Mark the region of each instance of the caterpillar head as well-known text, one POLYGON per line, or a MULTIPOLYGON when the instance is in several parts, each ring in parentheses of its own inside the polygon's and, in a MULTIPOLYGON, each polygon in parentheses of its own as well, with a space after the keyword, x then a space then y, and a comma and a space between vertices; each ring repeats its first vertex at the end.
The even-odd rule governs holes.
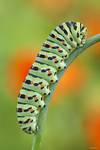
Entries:
POLYGON ((87 35, 87 27, 85 27, 82 23, 81 25, 81 30, 80 28, 81 34, 80 32, 81 43, 84 44, 85 44, 87 35))
POLYGON ((83 23, 70 21, 67 23, 73 36, 77 43, 78 48, 79 47, 81 47, 85 44, 87 33, 87 28, 82 24, 83 23))

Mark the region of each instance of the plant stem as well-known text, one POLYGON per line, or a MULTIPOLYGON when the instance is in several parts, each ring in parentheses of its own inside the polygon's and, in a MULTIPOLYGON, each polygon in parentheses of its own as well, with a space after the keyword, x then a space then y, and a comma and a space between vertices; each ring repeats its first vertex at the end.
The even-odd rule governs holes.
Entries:
MULTIPOLYGON (((46 99, 45 100, 46 106, 45 108, 41 110, 41 112, 39 116, 38 125, 39 128, 37 134, 36 132, 36 136, 35 134, 33 138, 33 143, 32 150, 39 150, 40 148, 42 136, 44 125, 47 117, 48 107, 50 100, 54 90, 56 87, 57 83, 53 84, 50 86, 51 93, 49 97, 48 95, 46 99)), ((100 34, 98 34, 92 37, 87 40, 83 47, 77 49, 72 53, 71 54, 67 60, 66 59, 67 69, 68 67, 75 59, 76 57, 80 55, 80 53, 84 52, 87 48, 93 45, 98 42, 100 42, 100 34)), ((64 73, 64 69, 62 72, 61 70, 58 74, 58 81, 64 73)))

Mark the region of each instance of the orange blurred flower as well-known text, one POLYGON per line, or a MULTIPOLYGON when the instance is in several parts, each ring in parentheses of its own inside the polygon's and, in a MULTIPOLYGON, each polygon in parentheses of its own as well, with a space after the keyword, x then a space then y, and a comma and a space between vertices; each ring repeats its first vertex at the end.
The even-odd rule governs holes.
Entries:
POLYGON ((69 93, 73 91, 78 92, 81 90, 85 83, 87 76, 87 71, 85 67, 80 63, 78 62, 76 62, 72 64, 65 72, 58 84, 55 92, 53 96, 53 101, 56 102, 56 99, 54 99, 58 96, 57 95, 65 96, 69 93))
MULTIPOLYGON (((88 31, 88 35, 91 36, 98 34, 100 34, 100 14, 97 13, 99 12, 93 11, 89 11, 85 13, 87 14, 83 16, 87 16, 85 18, 86 25, 87 23, 88 31)), ((97 43, 92 47, 92 51, 94 55, 98 57, 99 56, 100 58, 100 42, 97 43)))
POLYGON ((35 59, 35 54, 36 56, 37 51, 32 51, 29 49, 30 50, 26 49, 25 49, 18 51, 10 60, 10 61, 8 65, 7 74, 8 80, 8 84, 12 92, 12 93, 17 94, 18 94, 19 91, 21 87, 22 83, 22 82, 25 78, 26 74, 27 74, 30 67, 35 59))
POLYGON ((93 147, 97 150, 100 150, 100 113, 99 109, 95 109, 95 110, 89 112, 89 113, 86 120, 88 120, 86 122, 86 126, 87 136, 89 144, 89 147, 93 147))

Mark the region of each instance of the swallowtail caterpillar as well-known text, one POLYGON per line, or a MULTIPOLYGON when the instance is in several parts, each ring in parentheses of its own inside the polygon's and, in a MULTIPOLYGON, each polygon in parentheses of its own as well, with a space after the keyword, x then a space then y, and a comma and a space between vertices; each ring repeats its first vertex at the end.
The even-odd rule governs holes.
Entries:
POLYGON ((38 54, 35 61, 32 65, 22 85, 22 88, 18 96, 17 113, 18 122, 22 130, 29 134, 36 133, 38 129, 38 118, 41 111, 45 106, 45 99, 50 93, 51 92, 49 88, 51 84, 53 84, 58 81, 57 73, 60 71, 65 69, 66 67, 65 61, 76 48, 81 47, 85 44, 87 32, 87 28, 82 24, 80 22, 68 21, 70 22, 65 22, 56 27, 50 34, 46 40, 43 44, 41 50, 38 54))

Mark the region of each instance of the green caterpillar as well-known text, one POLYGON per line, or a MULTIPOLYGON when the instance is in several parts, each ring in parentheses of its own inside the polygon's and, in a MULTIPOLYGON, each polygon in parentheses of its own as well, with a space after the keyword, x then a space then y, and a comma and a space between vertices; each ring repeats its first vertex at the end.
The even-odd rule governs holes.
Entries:
POLYGON ((76 48, 81 47, 85 44, 86 39, 87 29, 84 25, 79 22, 78 22, 68 21, 70 22, 65 22, 56 27, 50 34, 47 39, 43 44, 41 50, 38 54, 35 61, 32 65, 27 76, 26 76, 25 80, 22 85, 22 88, 18 96, 17 113, 18 122, 22 130, 29 134, 34 133, 36 133, 38 129, 38 118, 41 111, 45 106, 45 97, 49 95, 50 95, 50 88, 49 90, 50 85, 58 81, 57 74, 60 70, 64 70, 66 67, 65 61, 76 48))

